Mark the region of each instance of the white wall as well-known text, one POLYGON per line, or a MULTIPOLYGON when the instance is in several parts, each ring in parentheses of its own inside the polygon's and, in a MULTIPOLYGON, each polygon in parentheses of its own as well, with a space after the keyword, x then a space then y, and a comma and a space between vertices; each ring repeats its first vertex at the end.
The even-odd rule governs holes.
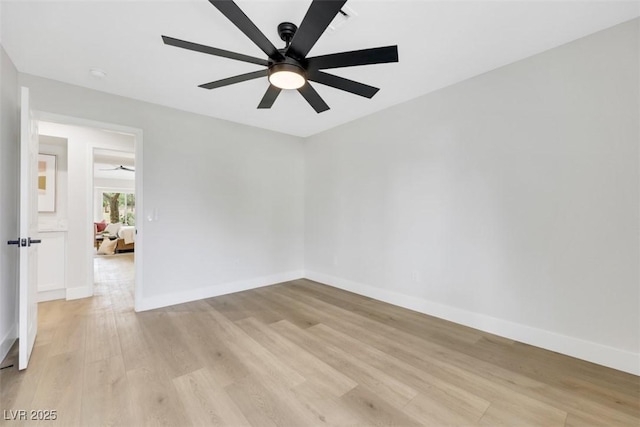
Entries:
POLYGON ((105 188, 123 189, 130 190, 135 190, 135 179, 116 179, 98 178, 94 178, 94 187, 105 188))
MULTIPOLYGON (((142 176, 145 212, 138 212, 138 218, 144 218, 144 279, 142 291, 143 308, 157 307, 301 277, 303 266, 304 153, 301 139, 294 137, 200 116, 33 76, 20 74, 21 84, 30 87, 34 109, 51 113, 110 123, 142 129, 144 136, 144 149, 142 176)), ((74 180, 69 169, 70 191, 74 180)))
POLYGON ((422 97, 310 138, 306 147, 306 277, 324 282, 525 342, 640 374, 639 214, 639 66, 638 20, 634 20, 422 97))
POLYGON ((18 239, 18 211, 19 201, 18 196, 19 154, 19 120, 18 75, 17 70, 0 44, 0 362, 4 358, 17 335, 17 298, 18 250, 17 246, 7 246, 7 240, 18 239))

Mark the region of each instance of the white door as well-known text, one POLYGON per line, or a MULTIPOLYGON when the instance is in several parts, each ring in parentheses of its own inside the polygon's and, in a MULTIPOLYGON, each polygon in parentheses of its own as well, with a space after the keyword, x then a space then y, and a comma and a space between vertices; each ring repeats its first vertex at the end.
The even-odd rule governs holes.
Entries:
POLYGON ((37 331, 37 254, 38 220, 38 188, 37 184, 38 174, 38 144, 36 122, 32 120, 29 102, 29 88, 21 87, 21 130, 20 141, 21 145, 20 158, 20 190, 19 283, 19 361, 18 366, 20 370, 27 368, 37 331))

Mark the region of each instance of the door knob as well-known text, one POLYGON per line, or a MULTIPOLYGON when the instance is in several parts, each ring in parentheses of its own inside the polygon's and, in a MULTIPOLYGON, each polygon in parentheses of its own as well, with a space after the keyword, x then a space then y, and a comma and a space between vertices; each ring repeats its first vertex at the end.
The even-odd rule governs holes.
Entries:
POLYGON ((9 245, 17 245, 22 247, 31 246, 31 244, 38 244, 42 242, 42 240, 40 239, 36 239, 26 238, 28 239, 23 239, 11 240, 7 241, 8 246, 9 245))

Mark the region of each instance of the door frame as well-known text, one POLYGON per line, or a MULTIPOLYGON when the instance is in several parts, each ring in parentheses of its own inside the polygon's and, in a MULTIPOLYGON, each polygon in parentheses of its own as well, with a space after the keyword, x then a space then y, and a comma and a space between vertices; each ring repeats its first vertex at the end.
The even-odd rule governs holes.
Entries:
MULTIPOLYGON (((77 126, 117 132, 121 132, 134 135, 135 140, 134 149, 136 162, 135 185, 137 219, 136 224, 135 265, 134 294, 134 309, 137 313, 142 307, 143 283, 144 219, 143 176, 143 133, 142 129, 110 123, 40 111, 34 111, 34 120, 55 123, 65 125, 77 126)), ((93 240, 85 252, 86 254, 87 271, 91 272, 91 294, 94 290, 94 280, 93 255, 90 249, 93 245, 93 240)), ((92 195, 87 200, 87 212, 92 213, 94 209, 93 196, 93 172, 87 181, 87 194, 92 195)), ((88 231, 93 228, 93 213, 87 216, 85 227, 88 231)), ((93 149, 87 153, 87 163, 91 165, 91 171, 93 171, 93 149)))

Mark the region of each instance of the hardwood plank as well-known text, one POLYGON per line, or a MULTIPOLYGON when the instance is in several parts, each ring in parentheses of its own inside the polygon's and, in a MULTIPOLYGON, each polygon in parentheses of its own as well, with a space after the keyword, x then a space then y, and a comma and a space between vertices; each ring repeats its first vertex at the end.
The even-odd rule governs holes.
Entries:
POLYGON ((187 413, 171 380, 159 371, 152 368, 143 367, 130 370, 126 374, 130 389, 130 394, 132 402, 132 416, 133 422, 129 425, 142 426, 180 426, 185 424, 188 419, 187 413))
POLYGON ((163 311, 153 311, 153 312, 138 313, 138 318, 142 327, 143 332, 147 338, 147 342, 150 343, 154 358, 161 361, 162 369, 166 373, 169 378, 174 378, 201 368, 202 364, 197 357, 189 348, 186 344, 183 332, 174 324, 171 314, 163 311))
POLYGON ((286 321, 281 321, 271 325, 277 332, 288 339, 333 367, 345 373, 356 382, 372 390, 387 402, 401 408, 417 395, 417 391, 388 374, 357 359, 347 352, 333 345, 319 342, 309 333, 286 321))
POLYGON ((6 368, 0 371, 0 403, 1 401, 0 409, 11 409, 13 410, 31 408, 31 403, 43 374, 46 371, 52 344, 48 344, 39 346, 33 352, 29 364, 29 369, 21 371, 18 370, 18 343, 17 340, 1 366, 6 368))
POLYGON ((284 385, 288 388, 293 387, 305 381, 304 377, 282 361, 277 357, 255 341, 240 328, 230 320, 217 311, 213 309, 209 313, 214 322, 210 324, 213 331, 225 340, 225 342, 231 351, 240 362, 243 363, 252 374, 261 378, 267 382, 284 385))
MULTIPOLYGON (((331 343, 350 352, 355 357, 372 366, 384 371, 420 392, 404 409, 406 413, 408 408, 413 414, 430 415, 440 415, 439 423, 445 422, 443 414, 456 415, 448 420, 464 421, 468 423, 478 421, 490 405, 490 402, 461 388, 442 380, 435 376, 414 367, 392 356, 347 335, 336 331, 323 324, 320 324, 306 330, 310 333, 327 343, 331 343)), ((415 419, 424 420, 422 416, 415 416, 415 419)), ((434 417, 427 417, 428 421, 434 417)))
POLYGON ((107 308, 95 311, 95 314, 87 317, 86 326, 86 340, 85 359, 87 363, 100 360, 121 356, 121 352, 119 338, 113 311, 107 308))
POLYGON ((603 427, 601 426, 622 427, 636 426, 640 423, 637 419, 624 416, 616 416, 621 413, 612 412, 608 411, 599 413, 595 413, 582 411, 575 411, 568 413, 565 423, 565 427, 603 427))
POLYGON ((82 399, 81 425, 95 425, 123 426, 132 425, 132 404, 129 385, 127 379, 123 360, 121 355, 107 359, 101 359, 92 362, 86 361, 84 369, 84 375, 82 399))
POLYGON ((87 308, 90 303, 90 299, 81 299, 68 301, 62 300, 58 300, 40 303, 38 304, 39 316, 38 315, 39 326, 45 324, 51 324, 56 325, 65 322, 73 321, 85 316, 87 312, 87 308))
POLYGON ((195 300, 197 301, 186 302, 188 303, 179 304, 161 308, 154 310, 154 312, 177 313, 186 313, 203 312, 208 311, 210 307, 205 300, 195 300))
POLYGON ((173 382, 191 424, 195 426, 236 426, 249 425, 248 421, 235 403, 206 368, 203 368, 174 379, 173 382))
POLYGON ((260 288, 255 290, 255 294, 261 303, 270 307, 277 312, 281 314, 282 320, 286 320, 303 329, 316 324, 320 321, 317 317, 310 313, 298 310, 294 307, 289 306, 286 302, 281 300, 273 291, 270 286, 266 288, 260 288))
POLYGON ((546 385, 559 390, 570 388, 574 391, 571 395, 582 401, 587 400, 593 400, 595 404, 606 406, 612 409, 622 411, 634 417, 640 416, 640 408, 637 404, 637 398, 640 388, 640 381, 634 376, 570 357, 551 352, 518 342, 510 342, 505 345, 505 339, 496 336, 486 335, 473 346, 472 354, 469 349, 466 353, 474 358, 500 367, 514 374, 532 379, 546 385), (601 374, 608 370, 607 376, 601 374))
POLYGON ((57 410, 57 423, 64 425, 80 425, 81 409, 81 400, 78 391, 83 389, 84 357, 84 352, 80 351, 53 355, 47 359, 46 366, 38 384, 34 397, 29 408, 19 408, 17 409, 57 410))
POLYGON ((70 319, 63 319, 58 323, 50 351, 51 356, 76 351, 84 351, 85 347, 87 317, 83 315, 84 316, 74 316, 70 319))
POLYGON ((336 397, 332 387, 328 387, 322 382, 317 379, 311 378, 310 380, 295 387, 292 390, 296 397, 320 421, 325 425, 336 426, 355 426, 362 425, 363 421, 359 414, 341 400, 340 397, 336 397))
POLYGON ((196 312, 173 316, 173 320, 183 333, 186 344, 197 357, 202 365, 208 369, 209 375, 215 377, 216 384, 223 387, 251 375, 249 370, 232 351, 226 343, 224 338, 215 332, 214 321, 208 313, 196 312))
POLYGON ((457 338, 465 337, 464 341, 470 343, 477 341, 484 333, 475 329, 463 326, 441 319, 421 313, 389 304, 328 285, 306 279, 300 279, 290 283, 296 285, 288 287, 293 290, 298 290, 302 289, 311 296, 339 307, 383 323, 387 321, 394 322, 396 326, 402 329, 399 325, 405 322, 409 324, 418 322, 422 328, 421 337, 426 333, 431 333, 435 330, 443 329, 447 332, 455 328, 457 338), (428 330, 424 330, 428 324, 428 330))
POLYGON ((51 322, 47 323, 42 322, 42 323, 38 325, 38 329, 34 346, 35 347, 43 346, 48 345, 54 342, 57 331, 59 325, 51 322))
MULTIPOLYGON (((247 405, 251 412, 260 413, 263 417, 272 421, 278 425, 305 426, 327 426, 327 419, 334 419, 334 415, 327 412, 324 406, 308 402, 294 391, 302 387, 304 383, 297 386, 292 389, 280 383, 271 381, 258 383, 254 378, 248 377, 225 388, 233 394, 234 400, 243 399, 240 389, 245 391, 244 400, 247 395, 251 396, 247 405)), ((335 416, 344 416, 344 411, 338 411, 335 416)), ((254 421, 250 422, 254 425, 260 425, 254 421)))
POLYGON ((301 374, 308 382, 311 381, 316 383, 325 390, 329 390, 333 396, 340 396, 358 385, 356 382, 277 333, 265 325, 253 318, 248 318, 236 322, 245 332, 271 352, 301 374))
POLYGON ((460 348, 465 345, 478 341, 484 335, 481 331, 455 324, 438 318, 395 306, 372 299, 362 297, 356 294, 308 280, 296 280, 296 289, 303 289, 308 295, 320 300, 362 316, 417 336, 426 337, 432 341, 451 346, 456 345, 460 348))
POLYGON ((529 398, 526 404, 509 402, 510 401, 497 401, 492 403, 478 423, 483 426, 510 426, 514 425, 525 426, 564 426, 567 417, 567 413, 538 401, 529 398))
POLYGON ((206 300, 214 309, 222 308, 219 311, 232 321, 239 320, 250 317, 256 318, 265 323, 270 323, 282 320, 282 315, 273 309, 272 305, 262 303, 257 297, 254 290, 225 295, 219 298, 214 298, 206 300))
POLYGON ((131 311, 120 312, 115 318, 119 341, 125 368, 126 371, 150 365, 154 359, 152 354, 154 351, 151 344, 147 341, 147 337, 143 331, 139 316, 131 310, 131 311))
POLYGON ((467 405, 456 396, 452 396, 438 389, 434 389, 428 392, 421 392, 410 402, 403 408, 403 412, 426 425, 451 426, 463 426, 476 425, 485 411, 479 412, 474 408, 467 405))
POLYGON ((240 409, 251 425, 256 426, 304 426, 309 425, 308 417, 293 410, 292 401, 284 401, 279 394, 268 390, 269 382, 262 382, 249 377, 228 386, 225 389, 240 409))
POLYGON ((359 386, 344 395, 341 400, 360 415, 367 425, 380 426, 422 426, 423 424, 389 404, 383 397, 371 390, 363 386, 359 386))

